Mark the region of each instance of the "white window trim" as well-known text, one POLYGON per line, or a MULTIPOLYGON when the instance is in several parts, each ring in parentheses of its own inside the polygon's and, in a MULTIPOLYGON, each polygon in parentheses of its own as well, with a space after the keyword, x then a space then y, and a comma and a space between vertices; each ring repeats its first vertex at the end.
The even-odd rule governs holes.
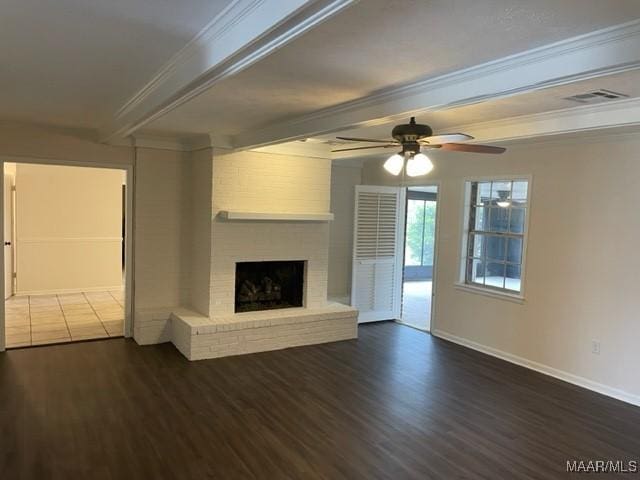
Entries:
POLYGON ((522 295, 515 293, 509 293, 506 291, 502 291, 497 289, 484 287, 479 285, 457 282, 453 286, 458 290, 504 300, 511 301, 517 303, 525 303, 525 299, 522 295))
POLYGON ((483 295, 494 298, 520 303, 525 303, 526 277, 526 264, 530 221, 531 215, 533 178, 531 174, 521 175, 492 175, 467 177, 463 179, 462 198, 462 219, 463 223, 459 256, 459 273, 458 278, 454 285, 456 289, 470 293, 483 295), (526 208, 526 213, 521 268, 521 281, 520 292, 510 292, 505 290, 466 283, 466 266, 469 231, 470 197, 470 182, 502 181, 528 181, 526 208))

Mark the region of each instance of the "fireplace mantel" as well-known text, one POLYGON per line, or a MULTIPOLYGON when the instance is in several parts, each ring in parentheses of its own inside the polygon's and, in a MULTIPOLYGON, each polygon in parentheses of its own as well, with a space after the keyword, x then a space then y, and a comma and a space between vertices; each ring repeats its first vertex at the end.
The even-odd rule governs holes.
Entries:
POLYGON ((235 211, 227 210, 221 210, 218 215, 222 218, 227 220, 248 221, 285 221, 308 222, 328 222, 334 219, 333 213, 312 214, 298 213, 282 213, 260 212, 235 211))

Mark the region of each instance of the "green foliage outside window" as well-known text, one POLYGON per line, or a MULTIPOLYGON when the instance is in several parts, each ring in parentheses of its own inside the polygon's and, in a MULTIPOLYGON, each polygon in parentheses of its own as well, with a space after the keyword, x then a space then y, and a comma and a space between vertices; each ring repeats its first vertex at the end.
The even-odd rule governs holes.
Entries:
POLYGON ((435 227, 436 205, 436 201, 414 200, 410 199, 408 203, 405 254, 405 266, 429 266, 433 265, 435 227))

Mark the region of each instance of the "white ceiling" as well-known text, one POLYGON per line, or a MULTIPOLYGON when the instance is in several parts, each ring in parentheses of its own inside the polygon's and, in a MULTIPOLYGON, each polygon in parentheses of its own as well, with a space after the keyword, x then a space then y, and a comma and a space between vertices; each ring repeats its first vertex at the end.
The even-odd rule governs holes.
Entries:
MULTIPOLYGON (((204 133, 236 135, 409 82, 446 73, 592 31, 640 18, 639 0, 445 0, 362 0, 245 70, 221 82, 147 126, 147 133, 181 135, 204 133)), ((100 128, 182 48, 233 0, 3 0, 0 12, 0 119, 75 127, 100 128)), ((608 88, 639 97, 637 73, 610 76, 582 85, 576 84, 430 114, 421 119, 441 131, 447 127, 571 106, 560 98, 591 88, 608 88)), ((357 133, 368 136, 387 136, 387 126, 357 133)))
POLYGON ((219 135, 235 135, 252 128, 263 126, 367 95, 384 88, 456 70, 640 17, 640 3, 636 0, 564 0, 560 2, 553 0, 524 1, 520 0, 362 0, 343 13, 326 22, 256 65, 221 83, 148 126, 149 132, 179 134, 212 132, 219 135))
POLYGON ((140 88, 146 84, 153 74, 204 27, 231 0, 2 0, 0 6, 0 119, 79 127, 97 128, 140 88))

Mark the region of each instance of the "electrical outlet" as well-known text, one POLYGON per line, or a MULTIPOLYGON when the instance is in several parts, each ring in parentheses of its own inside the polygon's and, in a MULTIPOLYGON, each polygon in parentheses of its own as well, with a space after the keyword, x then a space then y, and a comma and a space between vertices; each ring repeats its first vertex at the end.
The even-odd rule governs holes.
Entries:
POLYGON ((598 355, 600 354, 600 342, 595 340, 593 340, 592 343, 592 353, 598 355))

